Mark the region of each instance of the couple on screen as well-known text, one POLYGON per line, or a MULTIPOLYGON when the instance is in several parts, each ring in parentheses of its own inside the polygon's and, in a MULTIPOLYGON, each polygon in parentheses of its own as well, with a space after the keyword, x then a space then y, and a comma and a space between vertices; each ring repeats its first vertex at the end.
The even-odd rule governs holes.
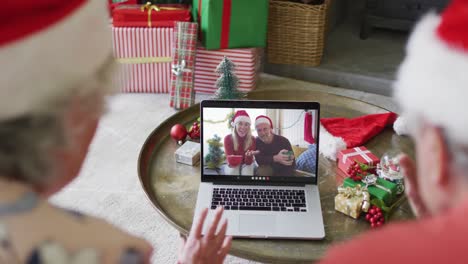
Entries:
POLYGON ((255 120, 255 129, 257 133, 257 138, 252 135, 251 128, 252 122, 250 117, 245 110, 238 110, 234 115, 231 122, 233 132, 224 138, 224 146, 227 163, 224 173, 227 175, 235 175, 250 176, 254 175, 267 176, 284 176, 293 175, 295 168, 295 160, 289 140, 282 136, 273 133, 273 124, 271 120, 268 116, 262 115, 257 116, 255 120))

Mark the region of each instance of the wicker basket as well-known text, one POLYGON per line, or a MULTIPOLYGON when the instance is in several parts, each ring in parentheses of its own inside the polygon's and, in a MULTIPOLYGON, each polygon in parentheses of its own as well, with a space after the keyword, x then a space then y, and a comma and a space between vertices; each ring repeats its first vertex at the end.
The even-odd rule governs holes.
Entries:
POLYGON ((284 0, 271 0, 269 7, 268 36, 267 53, 269 63, 286 64, 295 64, 311 66, 316 66, 320 64, 322 58, 324 45, 325 33, 326 15, 330 0, 325 0, 323 4, 317 5, 312 5, 289 2, 284 0))

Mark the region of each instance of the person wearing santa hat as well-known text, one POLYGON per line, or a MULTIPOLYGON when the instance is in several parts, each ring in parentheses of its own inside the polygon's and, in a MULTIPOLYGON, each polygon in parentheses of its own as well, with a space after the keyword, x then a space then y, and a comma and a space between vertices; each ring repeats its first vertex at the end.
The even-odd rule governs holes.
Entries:
POLYGON ((466 245, 468 241, 468 226, 465 218, 468 211, 468 115, 464 112, 468 90, 468 0, 455 0, 439 15, 432 13, 427 14, 416 26, 409 39, 406 56, 398 71, 397 78, 394 88, 394 97, 401 106, 408 130, 415 143, 416 161, 414 162, 406 155, 400 156, 400 164, 405 176, 405 191, 414 212, 418 219, 401 223, 390 223, 387 227, 366 234, 348 243, 331 248, 322 263, 465 263, 468 256, 466 245))
POLYGON ((224 170, 224 175, 233 175, 252 176, 254 173, 254 155, 256 151, 255 139, 252 135, 251 130, 251 118, 245 110, 237 110, 231 120, 232 133, 228 135, 224 138, 224 147, 227 160, 227 165, 224 170))
MULTIPOLYGON (((0 26, 0 65, 1 70, 0 87, 0 263, 149 263, 152 247, 144 240, 130 235, 101 220, 59 208, 50 204, 47 199, 65 186, 78 175, 97 127, 100 115, 104 107, 104 98, 110 91, 114 60, 112 55, 111 34, 108 22, 106 1, 67 0, 39 0, 35 1, 3 1, 0 13, 3 22, 0 26)), ((205 262, 221 264, 230 247, 230 238, 225 236, 226 223, 219 225, 223 209, 219 209, 210 227, 211 233, 203 238, 200 231, 208 210, 201 213, 179 255, 179 263, 205 262)))
POLYGON ((256 142, 257 150, 260 152, 254 156, 259 166, 256 173, 260 176, 289 176, 294 175, 296 166, 295 158, 292 151, 292 147, 288 139, 282 136, 273 133, 273 124, 270 118, 265 115, 256 116, 255 124, 255 128, 258 135, 256 142))

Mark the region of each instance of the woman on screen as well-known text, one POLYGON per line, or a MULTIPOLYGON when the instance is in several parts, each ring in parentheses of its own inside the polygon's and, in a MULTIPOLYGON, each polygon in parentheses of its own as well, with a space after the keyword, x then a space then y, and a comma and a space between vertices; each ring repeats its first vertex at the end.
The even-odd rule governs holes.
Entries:
POLYGON ((228 135, 224 138, 224 145, 227 163, 224 170, 224 175, 233 175, 252 176, 254 173, 254 154, 256 154, 255 138, 252 136, 251 129, 251 120, 248 114, 245 110, 238 110, 233 117, 231 122, 232 128, 232 133, 228 135))

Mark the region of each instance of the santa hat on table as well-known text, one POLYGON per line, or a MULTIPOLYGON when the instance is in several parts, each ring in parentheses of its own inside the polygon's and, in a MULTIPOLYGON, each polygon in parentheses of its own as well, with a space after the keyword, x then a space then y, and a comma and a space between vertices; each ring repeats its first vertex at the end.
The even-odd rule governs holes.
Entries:
POLYGON ((1 71, 0 86, 0 121, 14 118, 34 110, 38 106, 55 96, 75 87, 84 79, 92 75, 108 60, 112 53, 111 32, 109 28, 106 1, 65 0, 36 0, 34 1, 10 1, 2 2, 0 13, 3 23, 0 24, 0 67, 1 71))
POLYGON ((257 116, 255 121, 255 125, 256 127, 259 123, 260 124, 264 123, 269 125, 271 129, 272 127, 273 129, 273 124, 271 120, 268 116, 262 115, 258 115, 260 116, 257 116))
MULTIPOLYGON (((324 118, 320 119, 320 132, 319 149, 321 154, 326 157, 335 160, 339 151, 349 148, 360 146, 364 144, 373 137, 380 133, 385 127, 394 123, 397 117, 395 113, 390 112, 388 113, 374 114, 362 116, 354 118, 324 118)), ((304 138, 312 138, 307 132, 304 138)), ((305 131, 312 131, 312 129, 308 129, 305 131)))
POLYGON ((439 15, 432 13, 427 14, 415 27, 406 47, 406 56, 398 71, 397 78, 394 88, 394 97, 400 105, 409 125, 413 124, 411 118, 422 114, 425 120, 443 128, 447 136, 458 143, 468 145, 468 117, 465 106, 468 95, 468 0, 455 0, 439 15))
POLYGON ((231 126, 234 127, 237 123, 242 121, 247 123, 251 124, 251 120, 249 115, 248 114, 245 110, 238 110, 234 115, 232 118, 231 126))

